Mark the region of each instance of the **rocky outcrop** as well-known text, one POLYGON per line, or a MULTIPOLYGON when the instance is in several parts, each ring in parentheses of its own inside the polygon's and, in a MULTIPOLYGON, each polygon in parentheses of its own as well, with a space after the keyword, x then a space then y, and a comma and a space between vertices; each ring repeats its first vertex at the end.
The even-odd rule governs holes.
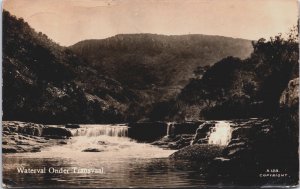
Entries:
MULTIPOLYGON (((208 142, 209 136, 215 126, 217 122, 212 120, 210 121, 198 121, 194 122, 178 123, 172 122, 174 123, 167 123, 167 132, 166 136, 165 136, 160 139, 153 142, 151 144, 156 145, 163 148, 176 149, 180 149, 187 146, 197 144, 208 144, 208 142)), ((236 124, 232 121, 227 121, 229 122, 233 125, 236 124)))
POLYGON ((213 121, 207 121, 203 123, 197 128, 196 133, 192 141, 191 142, 192 145, 197 143, 200 144, 207 143, 208 141, 208 136, 210 132, 211 128, 215 126, 215 122, 213 121))
POLYGON ((80 125, 76 124, 67 124, 66 123, 65 128, 70 128, 75 129, 80 128, 80 125))
MULTIPOLYGON (((298 165, 295 161, 297 159, 292 151, 293 147, 288 145, 293 145, 283 129, 279 130, 276 120, 266 119, 262 119, 252 118, 254 119, 231 120, 232 133, 230 143, 226 146, 210 145, 197 142, 193 145, 189 145, 180 149, 169 157, 172 159, 179 159, 190 160, 205 163, 207 167, 208 176, 214 178, 228 176, 234 179, 240 179, 246 181, 250 178, 254 180, 259 178, 260 173, 264 173, 265 170, 271 167, 276 167, 283 173, 288 171, 293 176, 284 179, 291 181, 296 174, 296 168, 294 168, 290 165, 298 165)), ((199 141, 206 135, 206 137, 214 123, 206 122, 199 127, 194 138, 199 141)), ((165 137, 161 142, 165 142, 166 147, 170 142, 171 138, 165 137)), ((277 179, 278 183, 282 182, 282 179, 277 179)))
POLYGON ((60 139, 68 138, 72 136, 71 132, 67 129, 62 127, 54 126, 50 126, 39 124, 32 123, 28 122, 28 123, 23 122, 11 121, 3 121, 3 131, 6 131, 10 133, 16 133, 24 135, 29 135, 34 136, 51 138, 55 139, 62 138, 60 139))
POLYGON ((251 119, 249 120, 236 120, 234 126, 233 124, 234 129, 232 133, 232 138, 228 146, 225 147, 221 155, 215 158, 210 165, 209 170, 209 174, 214 178, 221 176, 229 176, 232 178, 246 182, 253 183, 253 180, 258 180, 263 183, 289 183, 294 182, 297 177, 297 156, 293 155, 293 145, 287 132, 283 130, 284 125, 278 125, 277 120, 261 119, 251 119), (282 174, 288 173, 290 177, 278 178, 267 178, 263 179, 259 175, 265 173, 266 169, 275 168, 282 174), (249 181, 251 177, 252 181, 249 181))
POLYGON ((53 126, 48 126, 40 124, 29 123, 14 121, 2 121, 3 128, 3 132, 2 149, 3 153, 7 153, 30 152, 38 152, 42 148, 51 145, 59 145, 66 144, 65 140, 71 136, 71 132, 67 129, 61 127, 53 126), (61 139, 59 140, 53 140, 55 139, 61 139))
POLYGON ((68 138, 72 136, 72 132, 71 134, 70 130, 64 128, 58 127, 51 127, 45 126, 42 130, 42 136, 45 137, 58 139, 61 138, 68 138))
POLYGON ((299 78, 297 78, 290 81, 289 82, 287 87, 283 92, 280 98, 280 106, 283 107, 291 107, 297 105, 298 107, 299 101, 299 78))
POLYGON ((185 122, 179 123, 173 122, 169 122, 164 125, 165 129, 162 134, 162 138, 161 136, 160 139, 155 141, 150 144, 155 145, 156 145, 163 148, 174 149, 180 149, 186 146, 190 145, 195 133, 199 126, 200 125, 204 123, 204 121, 196 121, 194 122, 185 122))
POLYGON ((298 93, 299 87, 299 77, 290 81, 287 87, 283 92, 280 99, 280 110, 277 116, 269 119, 235 120, 234 129, 232 133, 232 138, 228 146, 223 151, 221 156, 214 159, 210 165, 209 172, 213 179, 219 176, 229 176, 245 183, 246 182, 253 183, 255 179, 261 183, 276 184, 286 184, 291 185, 298 184, 299 174, 298 150, 299 114, 299 97, 298 93), (260 178, 260 174, 265 174, 267 169, 275 169, 279 174, 287 176, 277 177, 272 177, 260 178))
POLYGON ((178 151, 174 153, 169 157, 172 159, 180 159, 197 161, 201 162, 202 161, 206 161, 207 163, 217 157, 221 155, 224 148, 225 147, 215 145, 199 144, 195 145, 185 147, 178 151))
POLYGON ((258 151, 263 151, 262 146, 269 140, 271 140, 271 134, 273 127, 268 119, 253 119, 248 121, 242 120, 237 120, 235 125, 233 125, 234 128, 232 132, 232 137, 230 143, 226 147, 222 153, 224 158, 233 159, 247 158, 247 159, 257 152, 258 151), (264 142, 264 144, 259 145, 260 142, 264 142))
POLYGON ((167 124, 164 122, 136 122, 134 123, 129 123, 128 126, 128 137, 136 140, 140 142, 152 142, 156 140, 161 138, 166 135, 167 131, 167 124))
POLYGON ((204 121, 187 121, 185 122, 171 122, 167 123, 168 127, 167 130, 167 134, 170 136, 174 136, 184 134, 194 134, 197 129, 199 126, 200 125, 204 123, 204 121))
MULTIPOLYGON (((187 136, 189 139, 195 133, 197 129, 204 121, 187 122, 179 123, 174 122, 170 123, 166 122, 162 122, 156 121, 158 122, 139 122, 129 123, 128 126, 129 127, 128 132, 128 137, 129 137, 142 142, 153 142, 159 139, 161 143, 167 142, 174 142, 180 140, 186 140, 187 136), (168 135, 168 136, 169 137, 165 138, 164 137, 168 135)), ((159 141, 156 141, 158 142, 153 144, 159 144, 159 141)), ((188 143, 190 143, 190 139, 188 143)))
POLYGON ((153 142, 150 144, 158 146, 162 148, 169 149, 180 149, 184 147, 189 146, 194 136, 194 134, 178 134, 180 135, 170 136, 165 136, 159 140, 153 142))

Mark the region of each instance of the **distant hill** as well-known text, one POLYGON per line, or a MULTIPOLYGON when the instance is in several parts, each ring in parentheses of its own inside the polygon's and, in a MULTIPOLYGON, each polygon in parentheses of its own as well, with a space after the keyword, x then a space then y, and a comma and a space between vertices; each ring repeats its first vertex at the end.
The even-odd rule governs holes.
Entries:
POLYGON ((154 110, 161 109, 160 106, 175 98, 185 86, 189 83, 190 79, 199 77, 199 73, 204 73, 209 67, 223 58, 230 56, 234 56, 243 59, 249 57, 253 49, 251 41, 242 39, 236 39, 228 37, 203 35, 198 34, 188 35, 175 35, 171 36, 151 34, 121 34, 106 39, 92 40, 87 40, 79 42, 69 47, 73 52, 83 59, 94 69, 103 74, 116 80, 133 91, 138 97, 137 101, 138 103, 130 107, 130 113, 134 114, 137 119, 148 119, 156 115, 150 115, 154 110))
POLYGON ((94 40, 87 40, 79 42, 70 47, 76 54, 84 59, 96 69, 100 72, 119 81, 124 85, 134 89, 149 89, 157 87, 170 88, 176 88, 180 89, 188 83, 189 79, 194 77, 194 71, 200 66, 212 65, 219 60, 228 56, 234 56, 243 59, 249 56, 253 50, 250 40, 237 39, 226 37, 195 34, 191 35, 174 35, 170 36, 151 34, 121 34, 106 39, 94 40))
POLYGON ((19 19, 4 10, 3 13, 3 120, 11 120, 32 121, 46 123, 64 123, 68 122, 85 123, 119 122, 125 119, 124 114, 129 106, 128 104, 134 102, 134 94, 130 91, 122 87, 120 83, 102 74, 87 64, 72 52, 66 48, 62 47, 55 43, 44 34, 35 32, 23 19, 19 19))

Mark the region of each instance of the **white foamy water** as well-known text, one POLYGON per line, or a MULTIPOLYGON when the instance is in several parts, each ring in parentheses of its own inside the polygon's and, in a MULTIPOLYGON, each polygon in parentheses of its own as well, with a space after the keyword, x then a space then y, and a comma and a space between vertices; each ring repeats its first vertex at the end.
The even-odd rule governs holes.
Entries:
POLYGON ((167 157, 176 150, 167 150, 159 148, 159 147, 144 143, 138 143, 134 140, 127 137, 128 133, 128 127, 124 125, 81 125, 81 128, 75 129, 71 129, 73 136, 71 139, 67 140, 67 144, 63 145, 59 145, 46 148, 40 152, 35 154, 42 157, 59 157, 77 159, 83 160, 81 159, 83 158, 88 161, 99 157, 104 158, 108 158, 112 160, 122 158, 160 158, 167 157), (82 152, 89 148, 96 149, 101 152, 82 152))
POLYGON ((173 130, 172 132, 174 122, 167 122, 167 135, 165 136, 170 136, 168 135, 172 134, 173 130))
POLYGON ((210 136, 209 134, 209 138, 208 142, 209 144, 224 145, 222 146, 228 145, 228 144, 230 141, 232 132, 232 128, 230 127, 230 123, 225 121, 218 121, 215 125, 214 129, 213 127, 213 132, 211 132, 210 136))
POLYGON ((128 127, 124 125, 116 125, 118 126, 106 125, 97 126, 91 125, 85 125, 84 127, 76 129, 72 129, 71 131, 73 136, 80 136, 95 137, 103 135, 105 136, 120 137, 127 137, 128 135, 128 127))

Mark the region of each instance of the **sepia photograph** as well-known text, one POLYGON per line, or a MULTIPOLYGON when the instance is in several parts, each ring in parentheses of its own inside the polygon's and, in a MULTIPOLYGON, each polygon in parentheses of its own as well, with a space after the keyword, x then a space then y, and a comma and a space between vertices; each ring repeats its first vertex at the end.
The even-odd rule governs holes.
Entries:
POLYGON ((297 0, 2 0, 2 128, 2 188, 163 188, 294 187, 299 186, 299 23, 297 0))

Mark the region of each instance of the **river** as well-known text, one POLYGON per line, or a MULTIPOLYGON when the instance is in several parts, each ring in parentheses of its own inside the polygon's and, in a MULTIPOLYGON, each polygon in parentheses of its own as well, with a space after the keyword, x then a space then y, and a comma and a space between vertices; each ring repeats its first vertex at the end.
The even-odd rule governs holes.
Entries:
MULTIPOLYGON (((5 182, 15 187, 53 187, 57 188, 72 187, 171 187, 187 187, 192 186, 197 187, 204 186, 209 183, 205 178, 205 173, 202 168, 204 162, 193 162, 178 160, 171 160, 167 157, 176 150, 168 150, 144 143, 139 143, 127 137, 128 131, 128 127, 124 125, 81 125, 81 128, 72 130, 73 137, 68 140, 67 144, 45 148, 41 152, 16 154, 7 154, 3 155, 3 174, 5 182), (45 169, 46 173, 22 173, 18 172, 18 168, 45 169), (59 170, 67 170, 63 173, 59 173, 59 170), (96 152, 83 152, 85 151, 98 151, 96 152)), ((217 135, 216 131, 221 131, 221 136, 223 137, 226 127, 222 126, 213 130, 211 142, 220 143, 228 142, 228 138, 223 140, 217 139, 217 135)))

